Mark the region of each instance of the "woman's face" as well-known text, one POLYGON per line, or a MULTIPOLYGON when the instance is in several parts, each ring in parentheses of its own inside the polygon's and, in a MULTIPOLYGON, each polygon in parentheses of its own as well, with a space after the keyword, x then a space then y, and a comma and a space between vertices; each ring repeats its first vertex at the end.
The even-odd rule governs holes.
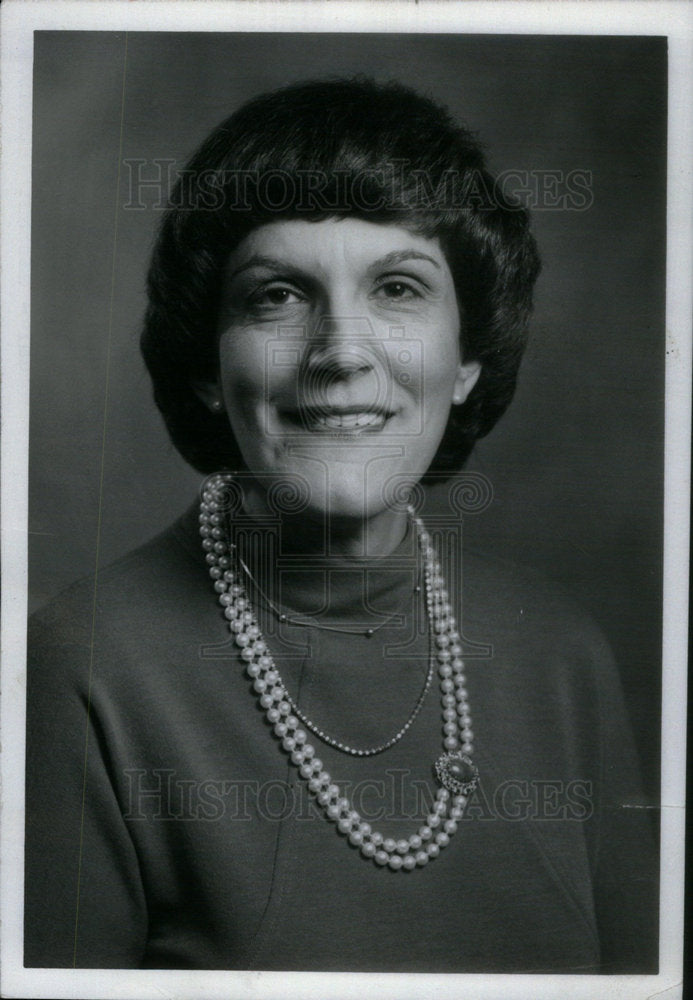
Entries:
POLYGON ((248 470, 265 486, 297 477, 313 511, 349 518, 371 516, 385 509, 392 494, 401 496, 403 483, 418 481, 429 466, 444 431, 452 402, 462 403, 477 380, 479 365, 460 363, 460 318, 452 277, 438 240, 415 235, 400 227, 346 218, 320 221, 278 221, 257 228, 244 239, 229 258, 224 276, 219 325, 219 382, 201 389, 207 402, 221 398, 248 470))

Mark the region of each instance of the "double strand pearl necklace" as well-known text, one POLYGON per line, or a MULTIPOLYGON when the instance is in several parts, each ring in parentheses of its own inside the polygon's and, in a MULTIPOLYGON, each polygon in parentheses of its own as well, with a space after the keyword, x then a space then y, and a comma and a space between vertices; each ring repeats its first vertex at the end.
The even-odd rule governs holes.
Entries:
MULTIPOLYGON (((442 705, 443 752, 433 766, 440 785, 431 811, 422 825, 406 839, 386 838, 363 820, 323 766, 296 715, 282 679, 260 631, 257 620, 240 580, 241 576, 224 529, 224 492, 232 478, 230 474, 218 474, 205 481, 200 510, 200 533, 211 578, 230 629, 267 720, 326 817, 366 858, 395 871, 411 871, 436 858, 456 831, 470 794, 478 784, 479 773, 471 758, 473 736, 460 638, 448 599, 440 567, 427 530, 412 508, 407 510, 415 526, 424 563, 425 598, 431 638, 429 675, 434 658, 438 666, 442 705)), ((322 739, 320 730, 310 727, 322 739)), ((329 744, 339 747, 331 738, 329 744)))

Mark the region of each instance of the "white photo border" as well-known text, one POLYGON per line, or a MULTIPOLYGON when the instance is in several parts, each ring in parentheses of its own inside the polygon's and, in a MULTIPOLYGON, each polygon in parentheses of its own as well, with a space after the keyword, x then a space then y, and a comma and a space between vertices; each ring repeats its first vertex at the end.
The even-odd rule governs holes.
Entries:
POLYGON ((372 2, 200 0, 76 0, 8 0, 1 10, 2 102, 2 230, 0 284, 2 295, 2 633, 2 975, 0 992, 3 997, 140 998, 168 996, 276 1000, 372 997, 388 1000, 434 995, 440 1000, 473 994, 475 998, 565 998, 682 996, 688 575, 690 485, 692 253, 691 149, 693 145, 693 5, 674 2, 545 2, 493 0, 482 2, 372 2), (607 976, 222 972, 174 970, 73 970, 25 969, 22 964, 25 674, 25 629, 27 605, 27 565, 31 168, 33 30, 164 31, 329 31, 581 35, 667 35, 669 44, 667 302, 664 599, 662 742, 662 789, 660 933, 660 973, 655 976, 607 976))

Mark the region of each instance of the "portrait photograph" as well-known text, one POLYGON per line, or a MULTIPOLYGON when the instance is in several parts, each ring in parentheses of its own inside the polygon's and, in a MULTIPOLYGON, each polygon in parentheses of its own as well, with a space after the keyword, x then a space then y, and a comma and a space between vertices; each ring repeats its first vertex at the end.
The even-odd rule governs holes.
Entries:
POLYGON ((3 462, 3 997, 293 997, 566 997, 682 995, 691 328, 691 7, 677 4, 563 4, 553 21, 535 4, 362 4, 13 3, 3 11, 3 462))

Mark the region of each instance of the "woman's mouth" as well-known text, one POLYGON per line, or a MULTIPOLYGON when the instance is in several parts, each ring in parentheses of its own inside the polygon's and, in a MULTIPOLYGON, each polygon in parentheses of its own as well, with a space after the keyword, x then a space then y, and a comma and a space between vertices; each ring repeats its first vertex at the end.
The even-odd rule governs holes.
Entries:
POLYGON ((380 409, 337 408, 317 407, 301 407, 296 409, 280 411, 282 418, 300 429, 311 432, 376 432, 382 429, 394 413, 380 409))

